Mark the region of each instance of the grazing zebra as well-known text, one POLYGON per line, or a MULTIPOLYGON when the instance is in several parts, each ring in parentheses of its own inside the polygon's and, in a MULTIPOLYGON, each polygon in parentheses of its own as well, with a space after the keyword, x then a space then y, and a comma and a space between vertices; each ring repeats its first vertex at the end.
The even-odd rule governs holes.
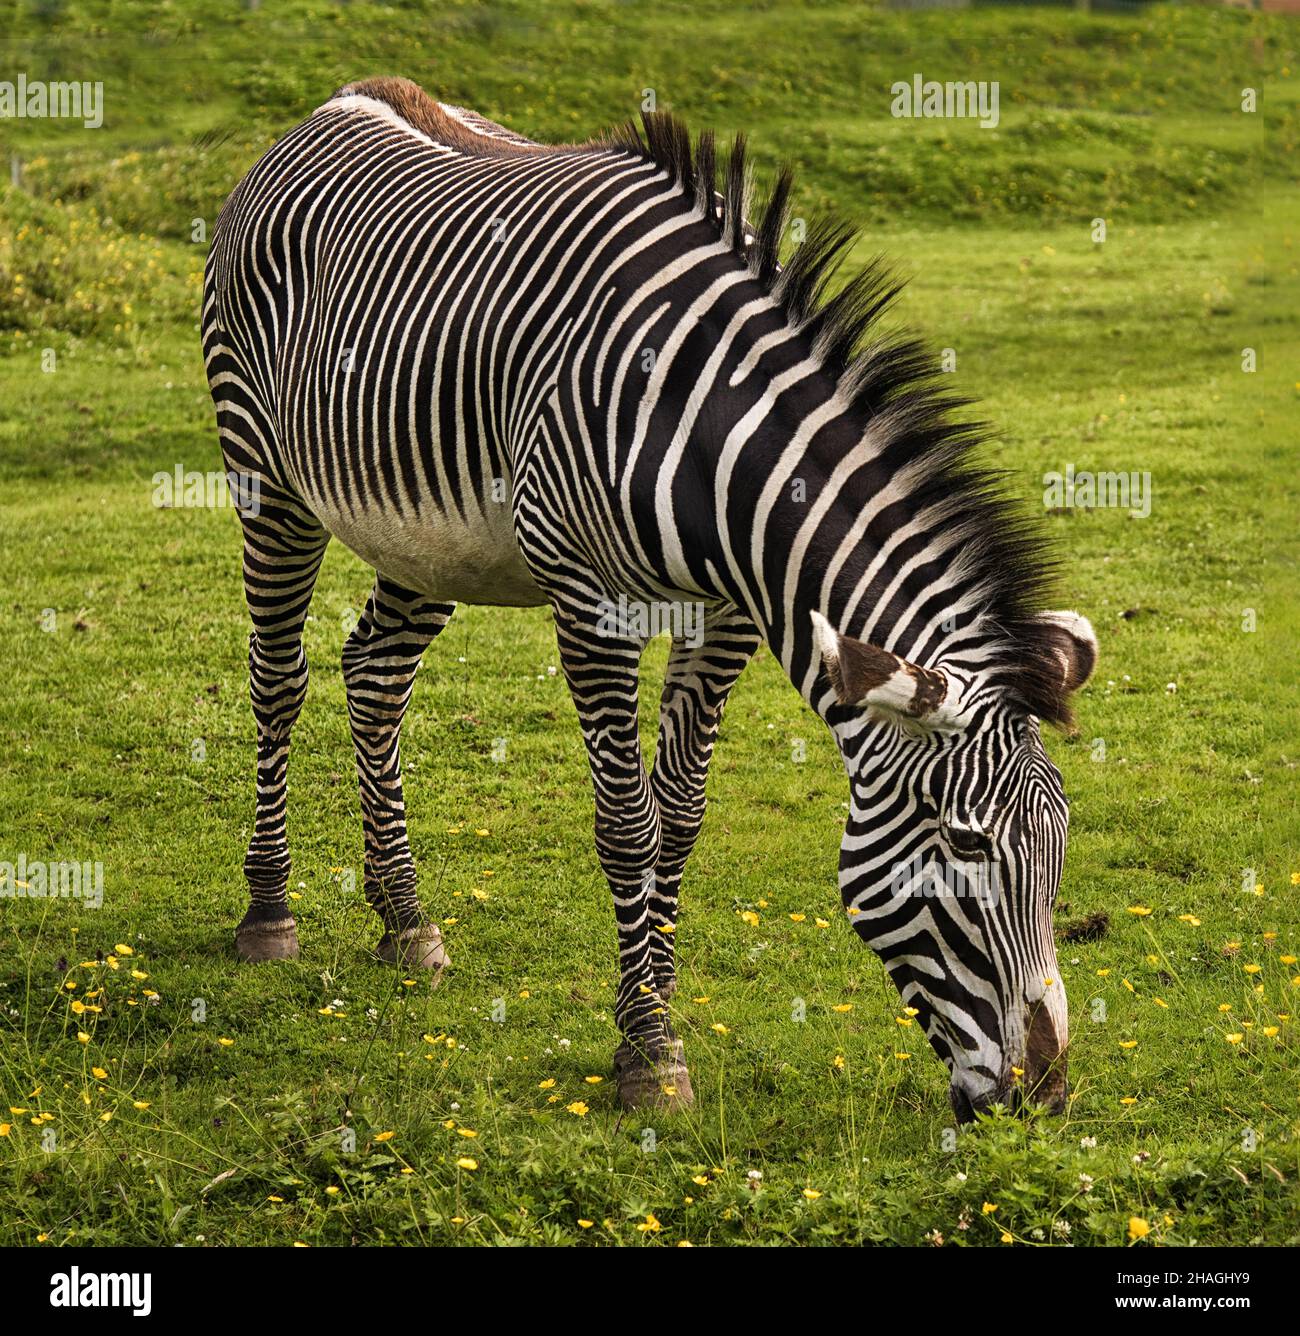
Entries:
POLYGON ((1066 843, 1067 799, 1040 739, 1040 720, 1068 724, 1068 697, 1092 672, 1097 642, 1082 616, 1041 611, 1051 563, 996 478, 971 459, 980 431, 956 419, 930 359, 915 341, 881 334, 876 320, 897 287, 877 263, 828 296, 828 283, 853 234, 836 225, 816 225, 780 266, 792 178, 782 171, 751 229, 744 139, 735 141, 718 192, 714 142, 662 114, 592 143, 542 147, 396 78, 349 84, 268 152, 232 193, 219 221, 204 281, 203 346, 226 464, 258 503, 241 511, 257 753, 257 813, 245 865, 252 900, 235 939, 246 961, 296 955, 285 822, 288 741, 308 684, 301 632, 324 549, 334 535, 377 570, 371 597, 341 654, 364 821, 366 897, 384 922, 378 955, 405 967, 446 965, 440 933, 421 908, 404 816, 398 735, 422 652, 447 624, 456 602, 552 606, 564 673, 579 715, 594 784, 596 852, 613 894, 620 953, 618 1087, 625 1105, 684 1106, 693 1095, 670 1017, 679 885, 704 815, 706 775, 727 693, 763 642, 839 743, 851 789, 838 878, 849 921, 879 955, 949 1073, 957 1116, 1028 1094, 1061 1108, 1068 1023, 1050 921, 1066 843), (609 611, 662 607, 699 609, 697 631, 672 643, 652 771, 645 770, 637 733, 638 666, 650 631, 609 611))

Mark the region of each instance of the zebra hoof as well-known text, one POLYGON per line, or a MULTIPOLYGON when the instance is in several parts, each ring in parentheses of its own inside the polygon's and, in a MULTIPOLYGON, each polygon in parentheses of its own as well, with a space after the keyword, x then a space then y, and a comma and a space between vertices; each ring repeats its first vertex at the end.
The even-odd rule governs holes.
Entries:
POLYGON ((397 933, 385 932, 376 950, 379 960, 408 969, 420 969, 441 972, 449 962, 438 926, 433 923, 424 923, 397 933))
POLYGON ((244 922, 237 928, 235 938, 236 950, 240 960, 249 963, 298 958, 299 950, 295 919, 290 917, 276 920, 244 922))
POLYGON ((657 1108, 669 1113, 693 1106, 694 1098, 681 1040, 672 1040, 664 1047, 657 1059, 652 1060, 626 1042, 615 1053, 615 1066, 619 1103, 626 1109, 657 1108))

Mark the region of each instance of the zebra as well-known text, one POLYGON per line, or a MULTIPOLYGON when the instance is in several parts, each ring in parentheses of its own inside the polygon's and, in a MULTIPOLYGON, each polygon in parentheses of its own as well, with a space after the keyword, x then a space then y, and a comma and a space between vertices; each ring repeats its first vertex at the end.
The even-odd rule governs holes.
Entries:
POLYGON ((724 148, 663 111, 579 144, 541 145, 395 77, 347 84, 255 163, 222 208, 205 271, 201 334, 224 460, 258 502, 240 510, 257 754, 256 818, 244 865, 251 901, 235 937, 245 962, 296 956, 285 823, 289 739, 308 686, 302 632, 323 551, 334 536, 376 570, 372 593, 341 654, 364 826, 364 896, 382 920, 377 956, 404 969, 443 970, 449 962, 438 928, 421 906, 403 806, 399 737, 420 657, 462 603, 551 607, 563 673, 578 714, 593 783, 596 855, 612 893, 619 951, 617 1090, 624 1107, 686 1108, 694 1097, 672 1011, 680 882, 704 819, 706 778, 726 699, 743 669, 764 644, 837 741, 850 788, 837 877, 847 922, 880 956, 908 1012, 948 1070, 951 1105, 961 1121, 996 1103, 1064 1108, 1068 1021, 1050 921, 1066 848, 1068 800, 1041 738, 1042 724, 1072 728, 1071 697, 1094 669, 1098 642, 1085 616, 1045 610, 1060 562, 981 453, 989 434, 944 387, 934 358, 916 337, 881 327, 901 284, 880 258, 830 292, 855 233, 838 221, 815 221, 787 255, 793 175, 783 168, 754 212, 745 137, 724 148), (651 768, 638 741, 637 700, 645 627, 610 625, 610 606, 695 606, 699 633, 671 643, 651 768))

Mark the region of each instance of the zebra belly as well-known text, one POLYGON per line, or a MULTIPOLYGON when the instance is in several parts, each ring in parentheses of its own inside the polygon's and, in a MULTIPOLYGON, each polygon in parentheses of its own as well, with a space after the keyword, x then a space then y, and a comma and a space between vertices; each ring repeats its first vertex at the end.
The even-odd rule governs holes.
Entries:
POLYGON ((387 508, 362 509, 352 513, 339 512, 323 497, 310 497, 313 509, 330 533, 381 574, 404 587, 443 601, 502 606, 536 606, 548 602, 527 566, 515 540, 509 506, 489 504, 485 511, 465 518, 433 509, 410 515, 387 508))

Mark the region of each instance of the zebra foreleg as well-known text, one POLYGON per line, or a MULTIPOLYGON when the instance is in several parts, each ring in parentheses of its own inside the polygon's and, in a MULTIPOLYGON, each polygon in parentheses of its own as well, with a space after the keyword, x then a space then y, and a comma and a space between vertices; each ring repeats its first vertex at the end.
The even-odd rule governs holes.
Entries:
POLYGON ((557 635, 562 664, 582 727, 595 793, 595 848, 613 896, 619 945, 620 979, 613 1012, 624 1041, 614 1056, 620 1102, 627 1108, 689 1106, 693 1097, 680 1041, 672 1034, 665 1002, 657 991, 650 946, 652 923, 648 906, 660 845, 659 813, 644 766, 638 734, 637 693, 641 644, 601 636, 588 616, 556 613, 557 635))
POLYGON ((661 820, 661 841, 649 903, 651 958, 659 994, 666 1001, 676 992, 675 941, 679 891, 683 871, 700 832, 706 805, 706 780, 724 704, 732 688, 761 642, 759 631, 748 618, 732 610, 716 620, 706 619, 703 640, 697 647, 678 640, 671 648, 661 701, 660 720, 651 784, 661 820))
POLYGON ((418 896, 416 871, 408 840, 401 776, 400 729, 423 651, 449 622, 456 605, 436 602, 379 577, 360 620, 348 637, 341 655, 349 716, 356 757, 363 822, 365 855, 364 882, 366 899, 382 918, 385 931, 376 951, 382 960, 408 968, 440 970, 448 963, 438 926, 425 917, 418 896))
POLYGON ((243 865, 250 892, 250 905, 236 932, 236 951, 245 962, 297 957, 296 926, 286 898, 291 861, 286 838, 287 768, 291 731, 305 699, 309 674, 301 634, 329 534, 297 500, 260 477, 258 505, 241 512, 244 535, 243 569, 246 595, 253 626, 249 641, 250 693, 257 729, 257 781, 255 826, 243 865))

